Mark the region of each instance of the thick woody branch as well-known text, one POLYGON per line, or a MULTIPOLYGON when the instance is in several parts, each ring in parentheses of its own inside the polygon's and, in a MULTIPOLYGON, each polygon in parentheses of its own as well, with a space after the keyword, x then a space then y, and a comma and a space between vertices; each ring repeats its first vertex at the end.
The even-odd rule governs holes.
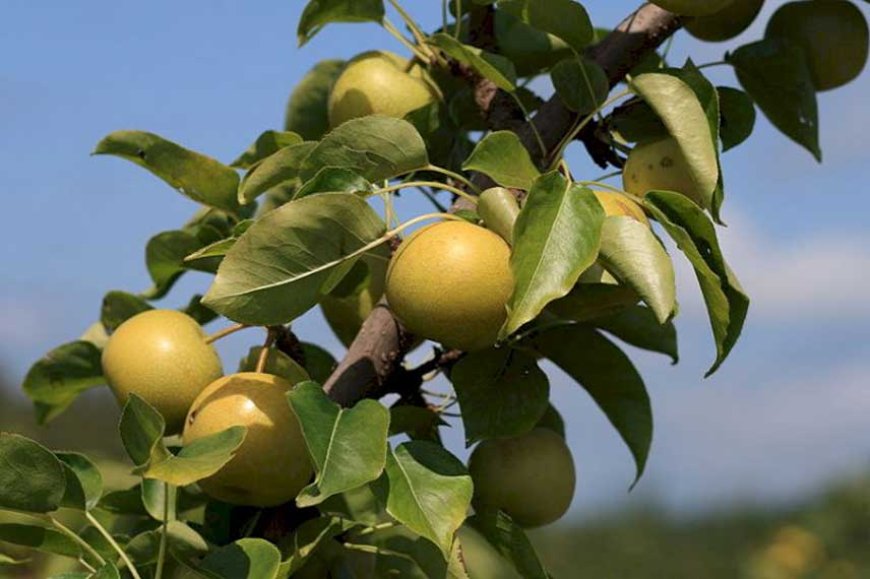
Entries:
MULTIPOLYGON (((323 387, 332 399, 347 407, 366 397, 379 397, 388 391, 391 376, 399 369, 412 340, 383 300, 366 320, 344 358, 323 387)), ((682 26, 679 17, 653 5, 645 4, 627 18, 612 32, 599 43, 589 49, 587 56, 595 61, 605 70, 612 86, 618 83, 645 55, 654 50, 682 26)), ((550 155, 574 124, 577 116, 563 105, 555 94, 551 99, 542 105, 532 121, 550 155)), ((515 129, 518 135, 535 160, 541 162, 546 160, 537 144, 533 130, 528 122, 515 129)), ((491 107, 498 107, 502 101, 493 97, 489 102, 491 107)), ((489 116, 496 115, 494 110, 489 112, 489 116)), ((485 90, 478 85, 477 90, 485 90)))

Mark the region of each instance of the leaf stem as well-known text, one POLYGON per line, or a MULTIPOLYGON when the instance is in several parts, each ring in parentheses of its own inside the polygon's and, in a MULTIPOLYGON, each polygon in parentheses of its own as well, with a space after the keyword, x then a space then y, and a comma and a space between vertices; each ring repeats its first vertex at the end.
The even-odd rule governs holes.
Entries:
POLYGON ((474 183, 464 176, 460 174, 439 166, 430 164, 423 169, 430 171, 439 173, 452 178, 464 184, 477 194, 480 194, 480 190, 474 183))
POLYGON ((259 373, 264 373, 268 359, 269 354, 272 347, 277 338, 278 334, 275 329, 270 327, 266 339, 258 357, 254 372, 259 373))
POLYGON ((164 499, 162 523, 162 529, 159 546, 154 579, 162 579, 163 570, 165 562, 168 533, 169 504, 171 495, 169 483, 164 483, 164 499))
POLYGON ((218 331, 208 336, 205 340, 206 344, 210 344, 225 337, 243 329, 250 327, 249 325, 245 324, 235 324, 233 325, 218 331))
POLYGON ((572 129, 560 142, 554 153, 554 157, 548 170, 552 170, 557 166, 563 155, 564 151, 571 142, 589 122, 594 119, 596 114, 617 101, 632 93, 631 89, 626 89, 612 96, 606 100, 588 115, 579 120, 572 129))
POLYGON ((541 152, 542 156, 546 156, 547 151, 541 135, 537 127, 530 117, 529 113, 519 97, 516 91, 514 91, 509 93, 522 112, 526 121, 531 128, 541 152))
POLYGON ((422 187, 417 187, 418 190, 424 194, 427 198, 439 212, 447 212, 447 208, 442 204, 441 204, 431 191, 422 187))
POLYGON ((399 31, 391 21, 384 16, 382 23, 383 28, 414 54, 415 57, 428 65, 431 64, 431 57, 425 54, 399 31))
POLYGON ((411 32, 419 46, 426 46, 426 40, 425 36, 409 13, 404 10, 397 0, 389 0, 390 4, 394 7, 411 32))
POLYGON ((598 182, 621 175, 622 174, 622 170, 619 170, 608 173, 607 173, 597 177, 593 182, 598 182))
POLYGON ((82 557, 81 556, 78 560, 79 564, 83 566, 88 572, 92 573, 96 573, 96 568, 95 568, 91 565, 82 557))
POLYGON ((615 186, 595 180, 593 181, 578 181, 575 183, 586 186, 591 185, 599 187, 615 192, 619 193, 626 194, 626 192, 619 188, 615 186))
POLYGON ((478 198, 458 188, 436 181, 408 181, 389 186, 379 190, 378 193, 387 193, 410 187, 433 187, 449 191, 463 198, 476 205, 478 198))
POLYGON ((86 512, 85 515, 87 519, 101 534, 118 554, 121 559, 127 567, 130 573, 134 579, 142 579, 137 570, 133 565, 128 556, 111 535, 90 512, 86 512))
POLYGON ((718 66, 728 65, 732 64, 726 61, 712 61, 714 62, 705 63, 697 66, 696 68, 701 69, 713 67, 718 66))
POLYGON ((398 523, 394 521, 385 522, 370 526, 363 529, 356 534, 357 537, 365 536, 371 534, 378 532, 378 531, 390 529, 398 526, 398 523))
POLYGON ((106 564, 105 559, 88 543, 77 534, 55 518, 49 517, 50 523, 59 531, 71 539, 84 549, 84 551, 94 559, 101 566, 106 564))
MULTIPOLYGON (((454 3, 456 15, 455 17, 456 19, 454 31, 454 38, 458 41, 461 35, 462 6, 462 0, 454 0, 454 3)), ((445 25, 445 33, 447 32, 445 25)))

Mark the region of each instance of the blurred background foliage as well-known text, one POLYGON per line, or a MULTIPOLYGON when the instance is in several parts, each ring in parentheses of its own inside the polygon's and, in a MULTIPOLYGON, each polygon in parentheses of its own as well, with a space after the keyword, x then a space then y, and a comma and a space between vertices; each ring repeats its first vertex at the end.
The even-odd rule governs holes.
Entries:
MULTIPOLYGON (((759 504, 714 505, 716 510, 677 516, 651 502, 642 509, 610 513, 587 520, 567 519, 559 524, 530 533, 549 571, 558 579, 870 579, 870 471, 867 476, 841 481, 813 498, 786 508, 769 509, 759 504)), ((96 389, 75 403, 78 411, 64 415, 47 429, 35 425, 30 405, 0 378, 0 429, 16 431, 35 438, 51 448, 84 451, 98 458, 109 490, 129 487, 135 480, 126 476, 129 466, 122 461, 123 452, 116 436, 105 435, 115 430, 119 413, 114 401, 105 389, 96 389)), ((22 565, 0 565, 0 578, 40 579, 69 568, 71 562, 28 555, 0 542, 0 554, 32 557, 22 565)), ((10 522, 14 516, 0 513, 0 522, 10 522)), ((471 579, 498 579, 497 575, 471 579)), ((67 522, 75 524, 74 515, 67 522)))

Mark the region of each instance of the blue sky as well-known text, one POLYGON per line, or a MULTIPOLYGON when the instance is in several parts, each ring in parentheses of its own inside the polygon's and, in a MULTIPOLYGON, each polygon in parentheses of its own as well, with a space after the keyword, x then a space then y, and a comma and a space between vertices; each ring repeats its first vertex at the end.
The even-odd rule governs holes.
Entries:
MULTIPOLYGON (((181 226, 196 206, 137 167, 116 159, 88 156, 98 139, 115 129, 144 129, 229 162, 263 130, 280 127, 287 93, 316 60, 348 56, 377 46, 402 51, 398 43, 374 25, 335 26, 297 50, 294 29, 303 2, 269 0, 253 4, 221 0, 135 3, 10 1, 4 4, 6 26, 0 37, 0 173, 4 214, 0 300, 0 369, 16 384, 31 362, 51 347, 74 338, 97 317, 102 294, 108 289, 142 290, 149 286, 143 258, 145 241, 156 232, 181 226)), ((815 491, 827 480, 870 466, 870 439, 866 417, 870 414, 870 304, 864 292, 870 281, 870 231, 865 224, 870 198, 863 191, 870 180, 870 154, 866 146, 870 74, 844 88, 819 95, 824 165, 777 133, 761 117, 750 143, 723 157, 728 196, 723 214, 730 227, 721 232, 728 258, 754 300, 744 337, 720 372, 708 381, 701 378, 714 353, 705 317, 691 272, 680 262, 682 364, 675 367, 652 355, 631 352, 647 381, 656 414, 656 434, 647 475, 634 493, 627 495, 633 467, 628 453, 584 392, 554 371, 553 396, 566 418, 580 478, 574 514, 635 504, 652 496, 679 510, 718 507, 735 498, 765 502, 795 499, 815 491)), ((762 35, 758 24, 736 42, 706 45, 680 34, 673 47, 674 63, 690 51, 697 63, 719 60, 725 49, 762 35)), ((635 2, 587 2, 594 23, 611 27, 635 2)), ((295 325, 301 335, 341 352, 316 311, 295 325)), ((439 24, 439 3, 406 1, 407 7, 429 27, 439 24)), ((568 158, 577 176, 592 179, 600 173, 572 149, 568 158)), ((239 336, 221 346, 229 367, 252 337, 239 336)), ((193 274, 179 286, 177 294, 204 289, 207 279, 193 274)), ((735 85, 730 71, 713 69, 715 82, 735 85)), ((405 216, 424 210, 418 202, 404 201, 405 216)), ((448 436, 458 449, 458 433, 448 436)), ((780 3, 768 2, 766 15, 780 3)))

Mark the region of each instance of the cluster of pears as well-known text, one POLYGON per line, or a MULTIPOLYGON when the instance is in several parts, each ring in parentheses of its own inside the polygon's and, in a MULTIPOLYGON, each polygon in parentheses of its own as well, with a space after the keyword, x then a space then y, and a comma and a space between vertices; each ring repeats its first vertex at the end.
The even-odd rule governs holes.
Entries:
MULTIPOLYGON (((284 395, 294 386, 286 379, 264 373, 244 372, 223 376, 221 360, 197 321, 184 313, 173 310, 149 310, 129 318, 112 333, 101 357, 105 379, 122 405, 133 393, 144 399, 164 416, 166 423, 166 434, 182 434, 184 445, 239 424, 247 428, 247 435, 234 456, 220 471, 199 483, 204 492, 214 498, 228 503, 263 507, 276 505, 292 500, 310 480, 313 471, 299 423, 284 395)), ((308 378, 299 366, 297 382, 308 378)))

